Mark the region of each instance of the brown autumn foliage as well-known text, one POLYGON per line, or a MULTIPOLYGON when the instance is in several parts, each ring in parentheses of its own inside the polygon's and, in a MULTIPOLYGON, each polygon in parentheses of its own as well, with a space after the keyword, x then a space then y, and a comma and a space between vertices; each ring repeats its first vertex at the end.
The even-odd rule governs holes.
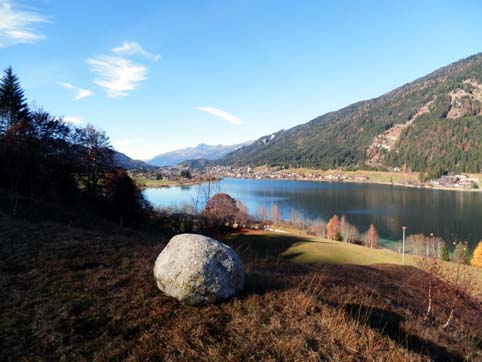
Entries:
POLYGON ((238 207, 237 201, 229 195, 225 193, 217 193, 209 199, 203 212, 203 216, 207 218, 212 224, 218 224, 229 223, 231 224, 235 222, 240 211, 238 207))
POLYGON ((200 307, 184 306, 159 292, 153 280, 152 270, 155 259, 167 241, 157 234, 144 234, 113 226, 105 231, 86 230, 53 223, 31 223, 16 221, 0 216, 1 287, 0 292, 0 347, 4 361, 268 361, 481 361, 482 321, 481 304, 462 292, 455 301, 445 290, 444 282, 416 268, 390 265, 366 266, 334 265, 311 266, 296 264, 278 255, 297 240, 291 236, 270 236, 260 233, 238 234, 221 238, 237 250, 245 266, 246 276, 245 290, 237 297, 224 303, 200 307), (426 294, 420 285, 429 278, 440 292, 432 307, 437 311, 432 319, 426 320, 426 294), (454 301, 457 316, 446 330, 440 327, 450 309, 454 301))
POLYGON ((379 240, 378 233, 374 224, 370 224, 369 228, 366 235, 366 245, 372 248, 378 248, 378 242, 379 240))
POLYGON ((327 224, 326 229, 327 238, 331 240, 334 240, 337 233, 340 233, 340 222, 338 216, 335 214, 329 221, 327 224))

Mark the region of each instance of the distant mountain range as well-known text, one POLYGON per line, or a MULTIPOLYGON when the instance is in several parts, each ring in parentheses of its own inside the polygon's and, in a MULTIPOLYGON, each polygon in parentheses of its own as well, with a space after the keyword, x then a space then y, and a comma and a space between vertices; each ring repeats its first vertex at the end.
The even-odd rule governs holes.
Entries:
POLYGON ((186 160, 178 164, 178 166, 183 167, 184 167, 195 170, 202 170, 206 168, 207 167, 215 165, 216 160, 209 160, 202 158, 198 159, 186 160))
POLYGON ((123 153, 117 151, 113 151, 113 156, 114 162, 117 167, 121 167, 127 170, 141 169, 144 170, 155 169, 156 167, 145 162, 140 160, 135 160, 131 158, 123 153))
POLYGON ((265 165, 291 167, 306 167, 326 169, 338 168, 379 169, 393 168, 440 173, 445 171, 462 172, 480 172, 482 168, 482 54, 477 54, 442 68, 424 77, 402 86, 377 98, 359 102, 315 118, 307 123, 262 137, 250 145, 229 153, 219 163, 231 165, 265 165))
POLYGON ((167 166, 173 166, 187 160, 205 159, 206 160, 216 160, 221 158, 227 154, 246 146, 250 145, 252 141, 233 145, 208 145, 203 143, 196 146, 176 150, 161 154, 158 155, 151 159, 146 161, 149 164, 160 167, 167 166))

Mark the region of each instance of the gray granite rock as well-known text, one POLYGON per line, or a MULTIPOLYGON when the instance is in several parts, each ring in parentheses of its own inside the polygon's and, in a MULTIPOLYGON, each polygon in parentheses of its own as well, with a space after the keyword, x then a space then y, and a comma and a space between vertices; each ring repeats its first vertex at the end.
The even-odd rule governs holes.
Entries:
POLYGON ((227 299, 235 295, 243 289, 244 283, 244 274, 242 264, 238 256, 232 248, 220 242, 206 236, 194 234, 180 234, 172 238, 164 249, 159 255, 155 263, 154 274, 158 288, 167 295, 174 297, 184 304, 193 305, 212 303, 227 299))

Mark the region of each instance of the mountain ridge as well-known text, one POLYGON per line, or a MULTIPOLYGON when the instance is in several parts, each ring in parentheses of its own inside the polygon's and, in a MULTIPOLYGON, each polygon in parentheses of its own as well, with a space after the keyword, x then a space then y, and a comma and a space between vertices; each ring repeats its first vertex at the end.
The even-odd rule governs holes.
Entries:
POLYGON ((482 158, 481 145, 482 134, 480 130, 482 123, 482 52, 440 68, 428 74, 377 97, 357 102, 335 111, 330 112, 287 130, 281 130, 262 137, 242 149, 227 154, 219 163, 237 165, 272 165, 290 167, 308 167, 325 169, 334 168, 376 168, 401 167, 417 171, 423 171, 429 169, 463 171, 480 171, 482 158), (430 129, 435 127, 438 134, 448 134, 449 141, 445 142, 439 137, 431 137, 430 129), (463 128, 450 122, 455 119, 462 120, 463 128), (394 134, 385 131, 396 130, 394 134), (467 141, 464 145, 464 135, 467 141))
POLYGON ((160 154, 145 162, 159 167, 168 166, 173 166, 187 160, 203 159, 210 160, 215 160, 221 158, 228 153, 236 150, 250 144, 253 141, 248 141, 239 144, 229 145, 224 145, 220 144, 216 145, 209 145, 205 143, 201 143, 193 147, 188 147, 160 154))
POLYGON ((133 159, 125 154, 121 152, 113 150, 113 158, 114 164, 118 167, 124 168, 126 170, 146 170, 158 168, 141 160, 133 159))

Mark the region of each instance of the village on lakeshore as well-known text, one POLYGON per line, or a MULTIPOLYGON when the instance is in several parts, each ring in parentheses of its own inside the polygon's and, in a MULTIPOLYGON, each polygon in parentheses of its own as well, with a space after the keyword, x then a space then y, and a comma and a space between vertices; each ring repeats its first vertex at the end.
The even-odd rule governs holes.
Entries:
POLYGON ((206 167, 200 170, 187 167, 180 165, 170 167, 163 167, 147 170, 130 170, 129 172, 134 179, 138 181, 139 187, 162 187, 190 185, 227 178, 234 178, 264 180, 268 179, 277 180, 291 180, 333 182, 346 182, 388 184, 411 187, 473 191, 480 191, 482 174, 470 174, 458 173, 442 175, 441 177, 422 181, 419 173, 411 172, 403 172, 398 168, 393 168, 389 171, 337 170, 319 170, 303 168, 295 168, 285 169, 278 167, 256 167, 246 166, 240 167, 219 165, 206 167))

